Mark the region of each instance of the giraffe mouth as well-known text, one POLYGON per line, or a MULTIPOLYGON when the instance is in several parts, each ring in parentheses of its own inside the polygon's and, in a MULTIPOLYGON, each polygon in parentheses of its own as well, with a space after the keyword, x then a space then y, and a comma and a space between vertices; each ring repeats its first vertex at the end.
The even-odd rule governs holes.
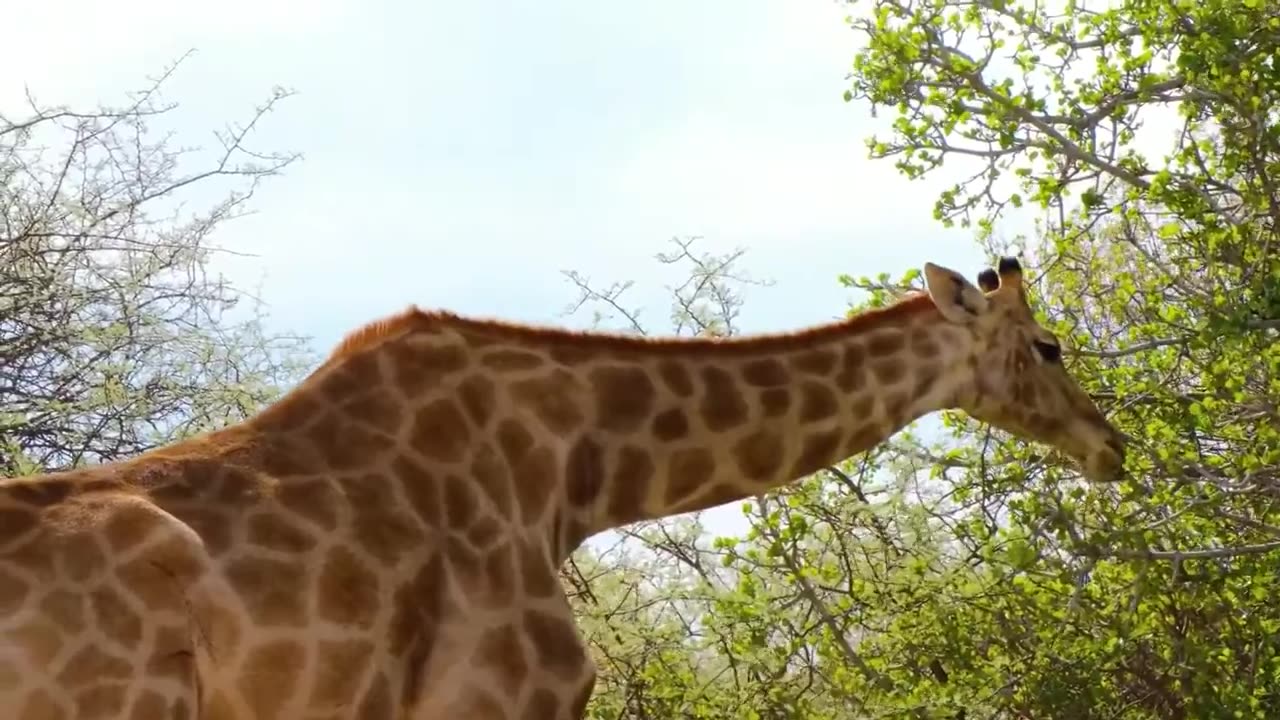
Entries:
POLYGON ((1093 482, 1104 483, 1112 483, 1122 480, 1125 476, 1124 467, 1126 455, 1125 443, 1119 433, 1113 432, 1104 442, 1103 447, 1090 454, 1085 460, 1083 467, 1085 478, 1093 482))

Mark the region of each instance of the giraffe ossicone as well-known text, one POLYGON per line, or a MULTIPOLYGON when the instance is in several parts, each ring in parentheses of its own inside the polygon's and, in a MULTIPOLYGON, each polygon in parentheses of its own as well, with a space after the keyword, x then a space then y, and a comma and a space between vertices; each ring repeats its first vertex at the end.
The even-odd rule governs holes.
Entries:
POLYGON ((271 406, 240 423, 120 461, 59 473, 0 481, 0 703, 18 720, 101 717, 239 720, 247 718, 581 720, 596 672, 556 576, 559 564, 591 534, 628 523, 701 509, 765 492, 873 447, 922 414, 955 407, 1027 440, 1045 443, 1074 458, 1092 481, 1116 480, 1124 462, 1124 442, 1062 365, 1058 341, 1032 317, 1018 262, 1007 257, 972 283, 950 269, 925 265, 926 292, 839 322, 790 334, 742 338, 654 339, 543 329, 413 309, 356 331, 309 377, 271 406))

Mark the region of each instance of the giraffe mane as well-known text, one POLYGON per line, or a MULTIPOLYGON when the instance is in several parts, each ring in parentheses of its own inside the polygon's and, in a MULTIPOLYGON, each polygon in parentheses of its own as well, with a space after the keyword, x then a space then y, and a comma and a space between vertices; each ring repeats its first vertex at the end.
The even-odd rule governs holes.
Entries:
POLYGON ((917 292, 887 306, 865 310, 842 320, 789 332, 761 334, 729 338, 697 337, 654 337, 595 330, 577 330, 525 324, 496 319, 469 317, 443 310, 423 310, 414 305, 401 312, 369 323, 353 331, 340 341, 324 364, 327 365, 408 333, 449 327, 463 332, 498 337, 529 345, 569 345, 596 350, 627 352, 685 352, 692 351, 737 354, 798 349, 826 339, 869 330, 885 324, 892 324, 912 315, 937 308, 928 293, 917 292))

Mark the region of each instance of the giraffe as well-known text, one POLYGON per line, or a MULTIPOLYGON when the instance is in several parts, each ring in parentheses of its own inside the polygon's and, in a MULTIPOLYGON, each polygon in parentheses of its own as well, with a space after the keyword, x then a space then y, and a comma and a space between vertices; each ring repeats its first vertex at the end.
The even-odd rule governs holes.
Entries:
POLYGON ((0 704, 19 720, 180 718, 581 720, 597 670, 574 623, 556 569, 593 533, 641 520, 702 509, 765 492, 873 447, 924 413, 953 408, 1075 458, 1089 481, 1108 482, 1121 477, 1125 443, 1063 367, 1058 341, 1033 320, 1018 260, 1004 257, 971 283, 955 271, 927 262, 925 291, 842 321, 793 333, 742 338, 654 339, 531 327, 412 308, 350 334, 312 374, 276 402, 242 422, 119 461, 51 474, 0 481, 0 704))

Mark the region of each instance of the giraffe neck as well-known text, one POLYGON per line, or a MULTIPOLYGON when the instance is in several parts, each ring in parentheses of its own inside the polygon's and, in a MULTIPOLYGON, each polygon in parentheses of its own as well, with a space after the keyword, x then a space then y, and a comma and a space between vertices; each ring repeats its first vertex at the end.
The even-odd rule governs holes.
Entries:
POLYGON ((783 486, 873 447, 924 414, 954 405, 954 393, 968 353, 963 334, 943 319, 929 298, 920 296, 886 311, 876 311, 814 334, 813 341, 781 347, 744 340, 734 351, 636 356, 628 366, 644 370, 630 379, 631 404, 620 394, 595 398, 600 410, 595 427, 574 439, 567 456, 567 504, 582 537, 633 522, 710 508, 783 486), (643 421, 623 421, 627 407, 648 409, 643 421), (627 425, 614 432, 610 424, 627 425))
POLYGON ((773 489, 876 445, 920 415, 949 405, 968 354, 963 333, 942 319, 930 297, 920 296, 842 322, 789 335, 726 340, 653 340, 537 329, 415 311, 356 334, 304 384, 253 422, 285 439, 301 434, 309 438, 292 457, 321 457, 339 475, 390 474, 399 479, 401 496, 411 502, 439 507, 442 525, 475 524, 477 513, 522 526, 521 533, 542 533, 559 561, 590 535, 632 522, 703 509, 773 489))

